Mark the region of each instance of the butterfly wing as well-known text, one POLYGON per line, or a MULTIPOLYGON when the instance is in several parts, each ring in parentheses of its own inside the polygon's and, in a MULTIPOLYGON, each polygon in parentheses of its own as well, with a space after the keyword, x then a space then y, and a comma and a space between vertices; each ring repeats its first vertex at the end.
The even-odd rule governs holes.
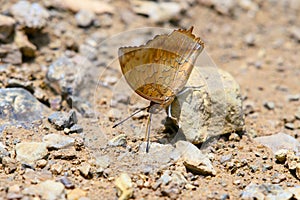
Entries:
POLYGON ((163 104, 170 97, 174 96, 184 87, 193 68, 193 64, 203 48, 203 42, 192 34, 192 28, 188 30, 175 30, 169 35, 157 35, 154 39, 149 41, 144 45, 137 47, 123 47, 119 49, 119 59, 122 71, 128 83, 135 92, 141 96, 149 100, 159 104, 163 104))

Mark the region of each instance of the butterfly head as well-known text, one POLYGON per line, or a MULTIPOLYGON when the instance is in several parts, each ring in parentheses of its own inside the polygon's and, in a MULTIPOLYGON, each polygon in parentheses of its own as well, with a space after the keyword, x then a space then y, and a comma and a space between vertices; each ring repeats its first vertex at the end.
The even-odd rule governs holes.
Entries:
POLYGON ((160 103, 161 104, 151 101, 148 111, 149 113, 153 113, 154 114, 158 113, 162 110, 163 110, 172 103, 175 97, 173 96, 169 96, 165 97, 165 98, 164 102, 160 103))

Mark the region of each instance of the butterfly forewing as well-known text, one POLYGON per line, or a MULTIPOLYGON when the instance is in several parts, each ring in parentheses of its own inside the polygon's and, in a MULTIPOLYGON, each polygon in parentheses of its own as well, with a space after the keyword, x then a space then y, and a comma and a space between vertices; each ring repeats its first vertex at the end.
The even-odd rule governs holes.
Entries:
POLYGON ((169 35, 161 35, 157 36, 152 40, 148 41, 147 44, 139 47, 123 47, 119 49, 119 59, 122 71, 127 81, 133 90, 142 97, 159 104, 163 104, 167 97, 173 97, 184 87, 193 68, 193 65, 197 57, 203 49, 203 42, 192 34, 192 29, 187 30, 175 30, 169 35))

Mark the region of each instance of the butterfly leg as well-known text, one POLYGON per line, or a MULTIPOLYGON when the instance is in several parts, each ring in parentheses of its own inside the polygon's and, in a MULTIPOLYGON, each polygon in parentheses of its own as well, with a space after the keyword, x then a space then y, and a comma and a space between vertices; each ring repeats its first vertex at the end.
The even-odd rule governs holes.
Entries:
POLYGON ((180 124, 179 126, 178 122, 176 118, 172 116, 172 104, 170 104, 167 108, 167 114, 168 118, 170 118, 175 125, 180 128, 180 124))
POLYGON ((152 113, 149 113, 147 124, 145 139, 147 141, 146 148, 146 153, 150 152, 149 151, 150 145, 150 129, 152 118, 152 113))

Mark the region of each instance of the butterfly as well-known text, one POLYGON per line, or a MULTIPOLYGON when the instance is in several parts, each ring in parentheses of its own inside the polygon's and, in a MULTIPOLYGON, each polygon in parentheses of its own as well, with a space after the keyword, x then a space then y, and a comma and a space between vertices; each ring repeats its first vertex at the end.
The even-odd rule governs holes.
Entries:
POLYGON ((149 114, 146 131, 147 137, 147 143, 146 152, 149 151, 150 126, 152 118, 152 114, 155 114, 162 110, 167 108, 172 102, 178 93, 183 89, 186 84, 194 66, 195 61, 205 47, 203 41, 192 33, 193 27, 186 30, 182 29, 174 30, 171 34, 158 35, 144 45, 132 47, 121 47, 118 52, 120 67, 125 78, 130 87, 140 96, 150 101, 150 105, 145 108, 140 109, 125 119, 113 126, 114 127, 122 123, 140 111, 147 109, 149 114))

